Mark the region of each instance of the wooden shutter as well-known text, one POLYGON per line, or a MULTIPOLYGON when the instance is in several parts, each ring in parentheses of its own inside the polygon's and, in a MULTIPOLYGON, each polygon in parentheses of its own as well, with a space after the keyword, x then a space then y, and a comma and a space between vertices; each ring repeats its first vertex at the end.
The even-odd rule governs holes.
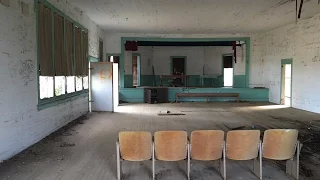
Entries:
POLYGON ((58 76, 66 76, 67 72, 67 68, 66 61, 64 61, 64 18, 57 14, 54 14, 54 48, 55 56, 54 54, 55 63, 55 75, 58 76))
POLYGON ((66 20, 66 24, 65 22, 66 28, 66 52, 65 56, 66 68, 66 76, 73 76, 74 74, 74 50, 74 41, 73 43, 74 32, 73 23, 70 22, 66 20))
POLYGON ((83 62, 82 48, 81 33, 81 29, 77 27, 75 27, 75 62, 76 74, 74 75, 78 76, 82 76, 82 72, 83 68, 82 66, 83 62))
POLYGON ((88 33, 86 32, 82 32, 82 55, 83 59, 82 74, 83 76, 87 76, 88 74, 88 67, 89 69, 88 65, 89 63, 88 56, 88 33))
POLYGON ((43 76, 54 76, 53 62, 52 55, 52 21, 51 10, 40 3, 39 2, 38 15, 38 37, 39 45, 38 43, 39 49, 39 55, 40 75, 43 76))

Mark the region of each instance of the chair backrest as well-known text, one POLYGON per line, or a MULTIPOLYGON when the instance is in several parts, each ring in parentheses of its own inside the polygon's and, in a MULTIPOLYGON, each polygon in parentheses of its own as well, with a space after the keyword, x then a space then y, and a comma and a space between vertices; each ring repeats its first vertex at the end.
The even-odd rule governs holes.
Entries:
POLYGON ((250 160, 255 158, 258 156, 258 152, 260 140, 260 131, 258 130, 233 130, 235 131, 230 131, 227 133, 226 148, 226 155, 229 159, 238 160, 250 160))
POLYGON ((198 130, 193 132, 192 131, 190 140, 191 146, 191 157, 192 159, 205 161, 221 159, 222 157, 223 148, 224 140, 224 132, 220 130, 198 130))
POLYGON ((156 159, 164 161, 177 161, 185 159, 187 156, 187 132, 185 131, 157 131, 159 132, 155 132, 154 136, 155 150, 155 155, 156 159))
POLYGON ((294 129, 269 129, 271 130, 267 130, 264 132, 263 145, 263 157, 265 158, 277 160, 285 160, 289 159, 293 157, 295 153, 297 141, 298 139, 298 130, 294 129))
POLYGON ((119 141, 121 158, 128 161, 141 161, 148 160, 152 158, 152 136, 150 132, 146 132, 124 131, 123 132, 119 132, 119 141))

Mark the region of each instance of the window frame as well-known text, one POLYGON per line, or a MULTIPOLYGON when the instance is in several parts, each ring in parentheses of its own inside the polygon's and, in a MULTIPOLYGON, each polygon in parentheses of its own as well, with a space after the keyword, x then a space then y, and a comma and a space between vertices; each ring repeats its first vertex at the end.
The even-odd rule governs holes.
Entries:
MULTIPOLYGON (((38 33, 39 29, 39 13, 38 9, 39 9, 38 3, 40 3, 45 6, 51 10, 52 26, 52 36, 54 39, 54 13, 55 13, 63 17, 64 21, 64 38, 65 36, 66 30, 66 20, 67 20, 72 23, 73 23, 73 27, 74 31, 76 26, 81 29, 81 33, 86 32, 84 33, 88 33, 88 29, 83 26, 79 23, 75 21, 61 11, 45 0, 35 0, 35 5, 34 3, 36 18, 36 29, 37 51, 37 80, 38 102, 38 110, 42 110, 48 108, 70 101, 71 101, 80 97, 85 97, 89 95, 89 90, 82 87, 82 91, 76 91, 71 93, 67 93, 62 95, 56 96, 55 91, 55 76, 53 76, 53 83, 54 93, 53 97, 49 98, 40 99, 40 83, 39 85, 40 74, 39 67, 40 61, 39 38, 38 33)), ((53 63, 55 63, 54 56, 54 41, 53 39, 52 46, 52 53, 53 63)), ((75 46, 75 38, 73 38, 73 46, 75 46)), ((64 44, 66 44, 66 39, 65 37, 64 39, 64 44)), ((64 46, 64 51, 65 53, 66 46, 64 46)), ((75 63, 75 55, 73 57, 75 63)), ((84 77, 86 76, 82 76, 82 82, 84 77)), ((73 50, 75 54, 75 47, 73 50)), ((89 62, 89 55, 88 57, 88 64, 89 62)), ((89 46, 89 41, 88 44, 89 46)), ((77 75, 72 75, 75 76, 77 75)), ((69 76, 64 76, 67 77, 69 76)), ((76 79, 75 82, 76 84, 76 79)))

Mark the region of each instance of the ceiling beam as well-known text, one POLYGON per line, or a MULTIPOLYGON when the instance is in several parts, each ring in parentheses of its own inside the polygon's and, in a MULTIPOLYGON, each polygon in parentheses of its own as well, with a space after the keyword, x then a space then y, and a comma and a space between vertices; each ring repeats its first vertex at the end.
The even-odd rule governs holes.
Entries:
POLYGON ((300 2, 300 6, 298 16, 299 20, 301 18, 301 14, 304 0, 301 0, 300 2))

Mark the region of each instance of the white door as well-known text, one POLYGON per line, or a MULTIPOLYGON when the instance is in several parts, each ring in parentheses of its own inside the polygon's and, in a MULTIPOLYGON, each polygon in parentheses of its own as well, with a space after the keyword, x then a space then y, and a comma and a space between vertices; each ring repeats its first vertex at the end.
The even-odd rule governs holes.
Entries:
POLYGON ((108 62, 93 62, 90 64, 91 72, 91 76, 90 74, 91 80, 91 107, 92 111, 108 111, 112 112, 114 111, 113 106, 113 83, 112 85, 113 77, 113 64, 108 62))
POLYGON ((114 108, 118 107, 119 103, 119 78, 118 63, 114 63, 113 66, 113 100, 114 108))

